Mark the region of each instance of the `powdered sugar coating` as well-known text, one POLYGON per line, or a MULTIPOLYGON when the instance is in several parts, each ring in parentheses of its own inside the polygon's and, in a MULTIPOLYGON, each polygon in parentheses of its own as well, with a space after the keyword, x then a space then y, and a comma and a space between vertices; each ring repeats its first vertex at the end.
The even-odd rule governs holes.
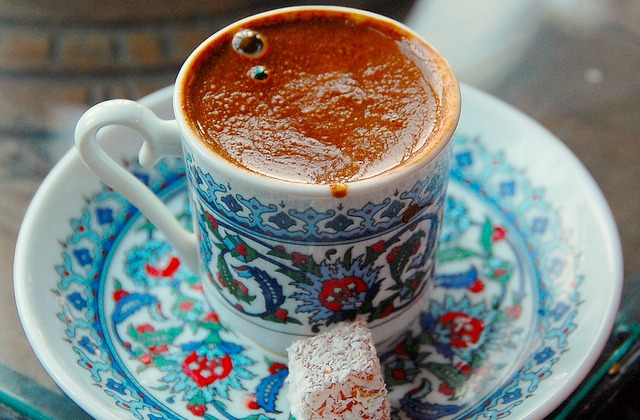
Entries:
POLYGON ((289 357, 288 395, 292 414, 297 420, 336 419, 373 419, 380 420, 389 419, 389 405, 387 399, 387 391, 382 377, 380 364, 372 338, 371 333, 364 322, 357 321, 350 323, 341 323, 330 331, 308 339, 294 342, 287 350, 289 357))

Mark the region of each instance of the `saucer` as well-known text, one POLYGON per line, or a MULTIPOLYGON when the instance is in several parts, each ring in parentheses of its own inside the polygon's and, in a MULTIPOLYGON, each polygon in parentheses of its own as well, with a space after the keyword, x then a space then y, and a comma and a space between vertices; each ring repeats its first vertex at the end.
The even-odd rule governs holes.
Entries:
MULTIPOLYGON (((622 286, 621 250, 616 228, 606 201, 587 171, 563 144, 529 118, 499 101, 466 85, 462 87, 464 104, 454 146, 452 169, 433 290, 423 312, 393 349, 380 355, 394 418, 544 417, 568 397, 590 370, 606 342, 616 314, 622 286)), ((102 184, 83 165, 74 149, 69 152, 46 178, 28 210, 18 241, 15 262, 15 293, 22 323, 36 355, 57 384, 90 415, 99 418, 211 418, 250 419, 289 418, 286 390, 287 362, 264 352, 219 323, 216 311, 205 302, 199 281, 182 263, 160 232, 120 196, 102 184)), ((163 161, 151 169, 144 169, 134 159, 140 144, 135 133, 122 129, 105 130, 106 148, 123 162, 124 166, 158 193, 187 226, 191 221, 185 187, 184 164, 180 159, 163 161)), ((140 100, 163 118, 172 118, 170 87, 140 100)))

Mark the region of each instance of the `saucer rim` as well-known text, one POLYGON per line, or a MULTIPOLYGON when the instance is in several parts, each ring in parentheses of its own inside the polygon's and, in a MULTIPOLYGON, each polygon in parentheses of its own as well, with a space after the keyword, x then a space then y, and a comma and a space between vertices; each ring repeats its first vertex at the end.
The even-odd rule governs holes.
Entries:
MULTIPOLYGON (((517 119, 526 124, 528 129, 535 132, 534 136, 539 136, 545 148, 550 148, 563 155, 570 172, 583 183, 582 189, 590 191, 589 204, 593 206, 593 214, 596 218, 595 222, 601 226, 603 249, 610 251, 607 260, 612 263, 607 268, 613 280, 610 285, 609 300, 605 306, 607 310, 603 311, 604 317, 600 320, 594 333, 594 339, 582 353, 582 360, 575 364, 580 368, 568 374, 560 390, 547 395, 546 399, 538 402, 527 412, 530 401, 525 400, 517 409, 525 411, 521 414, 525 419, 532 416, 545 418, 563 403, 578 387, 587 376, 599 358, 613 329, 620 304, 624 280, 622 244, 615 218, 603 192, 587 168, 566 144, 540 123, 516 108, 496 97, 471 86, 462 84, 463 99, 471 95, 485 103, 488 107, 499 111, 504 121, 517 119)), ((585 317, 586 308, 583 307, 578 317, 585 317)), ((580 300, 583 305, 586 299, 582 294, 580 300)), ((538 398, 542 397, 538 391, 538 398)), ((573 346, 576 344, 574 337, 573 346)))

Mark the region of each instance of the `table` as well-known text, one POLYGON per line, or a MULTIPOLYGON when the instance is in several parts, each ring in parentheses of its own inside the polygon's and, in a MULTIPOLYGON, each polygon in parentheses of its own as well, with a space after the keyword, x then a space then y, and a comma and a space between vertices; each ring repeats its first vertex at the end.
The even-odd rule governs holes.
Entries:
MULTIPOLYGON (((90 7, 81 0, 39 2, 34 0, 0 0, 0 213, 0 265, 6 273, 0 284, 0 331, 0 417, 80 418, 86 415, 61 393, 40 365, 24 337, 13 299, 12 268, 15 243, 23 216, 34 193, 52 167, 72 145, 72 134, 77 118, 91 105, 109 98, 138 98, 172 83, 181 63, 198 43, 224 25, 252 13, 278 6, 313 3, 306 1, 257 1, 253 0, 201 2, 133 0, 126 2, 106 0, 90 7)), ((479 0, 451 6, 442 1, 374 0, 332 1, 328 2, 372 10, 408 23, 426 36, 449 57, 461 80, 496 96, 531 116, 561 139, 584 163, 606 196, 618 225, 623 247, 625 276, 623 310, 627 325, 640 319, 634 300, 640 287, 640 120, 640 3, 630 0, 567 0, 559 2, 499 1, 479 0)), ((621 375, 605 375, 616 386, 607 389, 615 398, 606 400, 600 406, 620 418, 638 417, 640 406, 633 392, 640 384, 638 363, 631 363, 621 375)), ((628 330, 612 340, 610 352, 630 334, 628 330)))

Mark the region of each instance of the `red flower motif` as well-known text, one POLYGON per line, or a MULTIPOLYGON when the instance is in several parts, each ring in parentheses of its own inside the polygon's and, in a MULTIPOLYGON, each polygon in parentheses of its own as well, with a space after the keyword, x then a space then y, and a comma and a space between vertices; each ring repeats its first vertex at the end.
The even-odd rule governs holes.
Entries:
POLYGON ((273 362, 269 367, 269 371, 272 375, 282 370, 287 368, 288 367, 284 364, 279 362, 273 362))
POLYGON ((439 389, 438 389, 440 393, 446 396, 451 396, 455 394, 455 389, 447 384, 447 383, 444 382, 440 384, 439 389))
POLYGON ((216 277, 218 281, 218 282, 221 286, 226 288, 227 286, 227 284, 223 277, 221 273, 218 272, 216 277))
POLYGON ((446 314, 439 319, 439 322, 449 328, 451 335, 450 345, 453 347, 466 348, 477 344, 484 330, 484 324, 482 321, 463 312, 458 312, 454 311, 446 314))
POLYGON ((395 261, 396 256, 401 249, 401 246, 396 246, 396 247, 392 249, 390 253, 388 254, 386 258, 388 263, 393 263, 394 259, 395 261))
POLYGON ((485 284, 480 279, 476 279, 474 283, 466 288, 473 293, 479 293, 483 291, 485 287, 485 284))
POLYGON ((243 295, 248 295, 249 291, 245 284, 238 280, 234 280, 234 283, 236 287, 240 290, 243 295))
POLYGON ((394 310, 395 308, 393 304, 389 304, 380 312, 378 317, 381 319, 386 317, 390 315, 394 310))
POLYGON ((153 277, 158 277, 169 278, 173 276, 178 270, 181 264, 179 258, 175 256, 172 256, 167 264, 163 267, 155 267, 148 263, 145 266, 145 270, 147 274, 153 277))
POLYGON ((218 314, 214 312, 210 312, 205 318, 204 321, 207 322, 212 322, 218 324, 220 323, 220 320, 218 314))
POLYGON ((136 332, 141 333, 153 332, 156 330, 155 329, 152 324, 147 323, 139 325, 135 328, 136 332))
POLYGON ((467 377, 468 377, 471 375, 472 371, 471 367, 469 365, 461 363, 459 363, 456 367, 457 370, 463 375, 467 377))
POLYGON ((399 356, 407 356, 410 354, 409 353, 406 347, 406 343, 403 341, 396 346, 394 350, 394 353, 399 356))
POLYGON ((166 353, 169 349, 167 345, 157 345, 149 347, 149 350, 153 353, 158 355, 164 353, 166 353))
POLYGON ((374 252, 379 253, 384 252, 385 242, 382 240, 371 246, 371 248, 374 252))
POLYGON ((506 229, 500 226, 498 226, 493 229, 492 234, 492 240, 496 242, 505 239, 507 233, 506 229))
POLYGON ((184 301, 179 304, 179 309, 182 311, 187 312, 193 309, 194 305, 195 304, 191 301, 184 301))
POLYGON ((144 354, 140 356, 139 359, 143 364, 148 365, 152 363, 153 359, 153 357, 149 354, 144 354))
POLYGON ((403 369, 399 368, 395 368, 397 369, 392 370, 391 374, 394 379, 402 380, 406 379, 406 373, 403 369))
POLYGON ((195 404, 191 404, 187 406, 187 409, 192 412, 192 414, 196 416, 201 417, 205 414, 207 410, 206 406, 202 404, 197 403, 195 404))
POLYGON ((199 355, 194 350, 182 363, 182 371, 193 380, 201 387, 207 386, 218 380, 226 378, 233 371, 233 363, 230 355, 226 355, 210 359, 205 356, 199 355))
POLYGON ((295 252, 291 253, 292 263, 295 265, 303 265, 308 263, 309 257, 310 256, 302 254, 295 252))
POLYGON ((320 302, 327 308, 333 312, 342 310, 344 304, 358 297, 359 294, 366 292, 368 288, 366 284, 360 277, 350 276, 342 279, 334 279, 328 280, 323 283, 319 298, 320 302))
POLYGON ((236 245, 235 249, 238 254, 243 257, 246 257, 247 253, 247 250, 244 244, 240 243, 236 245))
POLYGON ((257 403, 257 398, 255 394, 246 394, 244 398, 244 403, 246 408, 250 410, 256 410, 260 409, 260 406, 258 402, 257 403))
POLYGON ((214 229, 217 229, 218 227, 218 223, 216 219, 211 214, 207 213, 206 216, 209 221, 214 229))
POLYGON ((113 294, 113 299, 117 302, 130 295, 130 293, 124 290, 120 289, 117 289, 113 294))
POLYGON ((282 320, 286 320, 288 315, 288 311, 284 309, 278 309, 275 313, 275 317, 278 319, 282 320))

